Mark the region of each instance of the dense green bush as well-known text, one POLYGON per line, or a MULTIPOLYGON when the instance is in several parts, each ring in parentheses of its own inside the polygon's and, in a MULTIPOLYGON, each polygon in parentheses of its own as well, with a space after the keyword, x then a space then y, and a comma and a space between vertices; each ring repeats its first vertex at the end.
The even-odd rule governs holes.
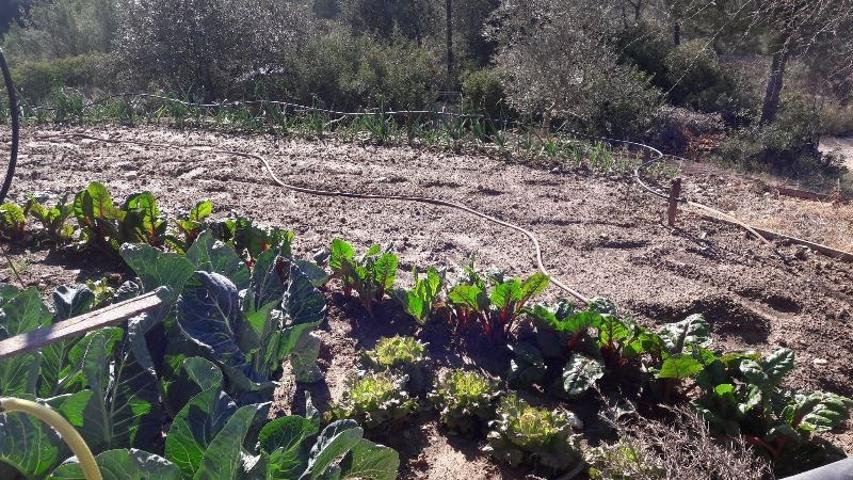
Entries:
POLYGON ((115 68, 111 54, 97 53, 86 54, 50 60, 37 60, 25 61, 12 66, 12 75, 17 87, 23 98, 31 102, 39 102, 45 99, 55 90, 63 86, 88 90, 100 88, 109 88, 111 80, 115 78, 115 68))
POLYGON ((674 47, 670 38, 666 38, 652 26, 645 22, 641 22, 618 31, 616 41, 616 48, 619 53, 620 63, 632 63, 650 76, 650 82, 658 88, 664 91, 668 90, 672 85, 668 78, 665 64, 665 60, 674 47))
POLYGON ((844 169, 838 160, 830 156, 821 154, 818 150, 819 139, 822 132, 821 121, 821 111, 818 105, 804 97, 795 94, 784 98, 776 123, 751 126, 735 131, 721 144, 716 153, 724 162, 743 166, 747 168, 768 171, 775 174, 798 176, 802 181, 819 183, 836 178, 842 174, 844 169))
POLYGON ((370 107, 401 108, 421 108, 430 106, 434 100, 439 86, 435 80, 441 75, 437 53, 427 48, 419 48, 415 42, 397 36, 387 43, 369 35, 354 36, 342 30, 333 30, 308 41, 302 48, 284 52, 283 65, 280 75, 271 75, 260 81, 268 94, 287 96, 305 103, 319 103, 325 106, 346 110, 357 110, 370 107))
POLYGON ((484 69, 471 72, 466 75, 462 82, 463 108, 465 112, 481 114, 495 118, 502 118, 507 116, 509 110, 506 104, 506 97, 501 79, 495 69, 484 69))

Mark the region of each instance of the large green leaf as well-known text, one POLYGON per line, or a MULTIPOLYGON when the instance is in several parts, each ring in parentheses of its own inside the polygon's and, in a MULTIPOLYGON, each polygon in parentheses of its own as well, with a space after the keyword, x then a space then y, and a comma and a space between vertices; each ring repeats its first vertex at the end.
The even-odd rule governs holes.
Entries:
MULTIPOLYGON (((117 449, 105 451, 97 455, 95 459, 104 480, 177 480, 181 478, 179 469, 173 464, 160 456, 137 449, 117 449)), ((88 480, 79 465, 76 461, 71 463, 67 463, 56 469, 50 477, 50 480, 88 480)))
POLYGON ((126 263, 140 278, 147 292, 162 286, 168 287, 171 293, 167 299, 174 301, 192 275, 194 270, 193 264, 184 256, 173 253, 165 253, 145 244, 124 244, 120 250, 120 254, 126 263))
POLYGON ((63 285, 56 288, 53 292, 52 296, 55 308, 55 321, 62 321, 89 312, 93 307, 95 300, 95 295, 84 283, 76 286, 63 285))
POLYGON ((43 478, 66 456, 66 447, 56 433, 46 424, 25 413, 15 412, 11 413, 0 414, 0 461, 13 467, 28 477, 43 478))
POLYGON ((81 433, 94 452, 125 447, 146 448, 160 435, 162 419, 160 404, 158 380, 146 348, 144 334, 158 320, 148 318, 144 315, 129 321, 128 334, 124 335, 120 328, 105 328, 89 334, 71 349, 69 356, 72 375, 79 371, 82 383, 86 388, 65 398, 59 406, 59 410, 81 433))
POLYGON ((259 446, 261 451, 268 455, 268 470, 267 477, 273 479, 295 479, 306 469, 309 459, 310 445, 307 444, 307 440, 318 432, 317 424, 309 419, 298 416, 289 416, 276 419, 268 423, 261 429, 259 437, 259 446))
POLYGON ((279 302, 285 290, 284 284, 286 272, 284 270, 284 259, 280 257, 276 250, 271 249, 264 252, 257 257, 252 274, 252 290, 254 302, 251 306, 254 311, 272 302, 279 302))
POLYGON ((75 216, 82 225, 93 228, 95 220, 115 218, 116 213, 116 209, 108 190, 102 183, 96 182, 91 182, 87 187, 76 195, 73 206, 75 216))
POLYGON ((490 301, 496 308, 501 309, 507 308, 515 303, 520 301, 522 297, 521 282, 517 279, 511 279, 493 286, 490 296, 490 301))
POLYGON ((239 349, 237 332, 242 328, 243 318, 237 288, 229 279, 220 274, 197 271, 180 296, 178 302, 178 324, 185 335, 206 351, 210 358, 221 365, 229 376, 236 375, 246 377, 238 379, 242 383, 247 382, 259 383, 265 381, 252 367, 243 351, 239 349))
POLYGON ((201 233, 186 253, 186 257, 194 265, 195 269, 224 275, 240 290, 248 288, 250 281, 250 273, 244 262, 231 247, 214 237, 212 232, 208 230, 201 233))
POLYGON ((223 392, 215 390, 207 390, 197 395, 187 403, 175 418, 166 437, 165 448, 165 456, 180 469, 184 478, 191 478, 199 468, 205 453, 217 434, 222 430, 228 420, 237 410, 237 406, 231 398, 223 392))
POLYGON ((353 260, 355 253, 354 247, 344 240, 336 238, 331 243, 329 262, 329 267, 333 270, 338 270, 342 268, 344 260, 353 260))
POLYGON ((241 469, 242 449, 244 440, 257 415, 264 415, 269 404, 254 404, 241 407, 229 418, 224 426, 216 435, 210 443, 204 453, 198 469, 193 476, 194 480, 236 480, 241 469))
POLYGON ((676 354, 668 357, 664 360, 660 370, 657 374, 657 378, 668 379, 683 380, 694 376, 703 370, 704 366, 699 360, 688 354, 676 354))
POLYGON ((665 325, 660 329, 659 334, 669 352, 673 354, 681 353, 687 346, 692 345, 703 347, 707 347, 711 344, 710 327, 701 314, 694 314, 681 321, 672 323, 665 325))
POLYGON ((489 297, 483 289, 475 285, 461 284, 452 288, 448 293, 448 301, 453 305, 462 307, 475 312, 484 312, 488 310, 489 306, 489 297))
POLYGON ((832 393, 814 392, 808 395, 797 395, 793 403, 785 408, 783 416, 787 422, 799 430, 806 432, 826 432, 844 423, 849 417, 849 411, 853 404, 853 400, 832 393))
POLYGON ((311 450, 308 467, 299 480, 313 480, 321 477, 329 467, 343 458, 362 439, 363 430, 354 420, 338 420, 328 425, 320 434, 311 450))
POLYGON ((326 305, 323 295, 311 282, 307 275, 295 265, 290 265, 287 285, 282 301, 282 307, 288 319, 289 325, 306 324, 319 325, 325 317, 326 305))
POLYGON ((550 280, 548 276, 540 272, 536 272, 523 281, 521 285, 521 300, 524 304, 531 298, 544 292, 550 284, 550 280))
POLYGON ((393 480, 397 478, 400 461, 398 452, 391 448, 371 442, 362 438, 350 451, 341 464, 341 479, 380 480, 393 480))
POLYGON ((604 365, 598 360, 582 355, 575 354, 570 358, 565 367, 562 375, 564 392, 571 398, 575 398, 581 395, 594 386, 596 381, 600 379, 604 376, 604 365))
POLYGON ((220 391, 223 387, 223 376, 219 367, 205 358, 194 356, 195 357, 184 358, 173 378, 164 383, 165 399, 172 411, 179 411, 196 395, 204 391, 211 390, 220 391))

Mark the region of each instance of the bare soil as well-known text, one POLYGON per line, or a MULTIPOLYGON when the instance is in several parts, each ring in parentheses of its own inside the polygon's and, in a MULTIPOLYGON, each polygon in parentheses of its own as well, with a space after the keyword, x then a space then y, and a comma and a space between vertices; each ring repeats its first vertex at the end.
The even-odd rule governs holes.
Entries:
MULTIPOLYGON (((441 264, 454 273, 472 256, 481 269, 498 268, 520 276, 535 270, 531 245, 522 235, 456 210, 410 203, 310 196, 278 188, 255 162, 179 147, 199 143, 266 156, 283 181, 318 188, 376 193, 422 195, 455 201, 529 228, 539 236, 550 273, 588 295, 605 296, 649 326, 681 319, 691 313, 703 313, 712 325, 718 347, 766 351, 775 345, 789 346, 797 352, 797 367, 789 382, 792 387, 822 389, 853 396, 853 266, 795 245, 778 244, 771 250, 736 227, 704 219, 689 211, 681 211, 677 230, 663 225, 664 204, 618 175, 594 175, 584 171, 546 171, 483 156, 456 154, 411 147, 383 147, 260 136, 241 136, 151 128, 96 127, 66 130, 106 137, 175 144, 175 148, 153 148, 75 140, 61 142, 39 139, 62 131, 34 127, 24 132, 13 197, 21 200, 26 192, 46 192, 54 196, 81 189, 91 180, 104 181, 117 199, 139 190, 151 190, 169 214, 181 213, 202 197, 214 200, 216 217, 236 213, 295 230, 297 253, 313 253, 341 236, 363 247, 374 242, 392 246, 401 257, 402 270, 441 264)), ((829 205, 768 195, 750 179, 714 168, 683 168, 687 192, 710 205, 749 217, 825 219, 821 222, 781 222, 789 233, 820 242, 825 231, 838 238, 852 238, 853 211, 829 205)), ((410 430, 388 434, 389 442, 403 452, 405 478, 433 479, 521 478, 518 473, 502 470, 480 454, 478 443, 444 436, 428 414, 410 430)), ((375 319, 366 319, 357 307, 331 293, 330 322, 323 332, 326 385, 313 394, 322 400, 338 398, 362 348, 370 348, 381 335, 414 332, 414 324, 392 308, 375 319)), ((10 252, 24 282, 46 288, 107 273, 116 268, 113 262, 35 247, 12 247, 10 252)), ((440 332, 427 332, 437 369, 473 362, 448 344, 440 332)), ((287 412, 302 402, 302 393, 285 384, 278 394, 278 409, 287 412)), ((853 434, 840 432, 829 438, 853 454, 853 434)), ((482 368, 498 374, 506 359, 497 354, 482 368)), ((13 281, 12 273, 4 267, 0 280, 13 281)), ((557 298, 562 293, 553 287, 546 296, 557 298)))

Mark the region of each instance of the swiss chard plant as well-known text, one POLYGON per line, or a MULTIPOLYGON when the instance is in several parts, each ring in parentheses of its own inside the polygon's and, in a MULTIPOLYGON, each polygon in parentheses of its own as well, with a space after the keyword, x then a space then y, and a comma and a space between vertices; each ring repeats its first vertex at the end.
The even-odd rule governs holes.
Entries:
POLYGON ((409 396, 405 388, 408 379, 404 376, 387 370, 386 372, 370 373, 351 377, 341 400, 334 405, 327 414, 330 419, 340 419, 351 418, 360 422, 366 429, 376 431, 393 428, 406 423, 418 407, 417 401, 409 396))
POLYGON ((533 335, 512 346, 515 356, 511 365, 510 382, 522 386, 536 383, 549 388, 557 394, 575 398, 594 388, 599 380, 609 378, 624 393, 639 394, 641 390, 651 387, 668 403, 676 387, 700 374, 716 357, 709 347, 711 342, 710 327, 701 315, 692 315, 681 321, 667 324, 655 332, 641 326, 632 319, 619 316, 610 302, 597 297, 585 310, 577 311, 571 303, 564 300, 552 306, 537 304, 526 311, 534 326, 533 335))
POLYGON ((192 207, 186 216, 180 217, 174 221, 177 231, 177 235, 170 236, 169 241, 170 246, 175 250, 181 252, 185 252, 196 239, 205 229, 205 223, 213 211, 213 203, 209 200, 202 200, 192 207))
POLYGON ((412 289, 406 289, 400 288, 395 290, 393 296, 401 305, 407 314, 411 316, 421 325, 425 325, 430 319, 440 295, 444 282, 441 274, 434 268, 429 268, 423 277, 419 277, 417 269, 413 272, 415 283, 412 289))
POLYGON ((426 358, 426 345, 413 337, 394 336, 380 339, 374 348, 365 352, 363 356, 367 366, 376 371, 394 371, 408 376, 407 389, 413 393, 420 393, 426 390, 426 380, 424 370, 424 365, 426 358))
POLYGON ((25 208, 26 213, 40 222, 45 232, 50 240, 58 244, 62 244, 71 241, 75 231, 74 226, 67 221, 73 214, 73 204, 68 202, 68 195, 64 195, 54 206, 50 206, 42 205, 36 198, 31 196, 27 202, 25 208))
POLYGON ((26 216, 23 208, 16 203, 7 201, 0 206, 0 236, 11 241, 20 241, 25 237, 26 221, 26 216))
POLYGON ((292 255, 291 248, 295 235, 292 231, 276 227, 265 226, 258 224, 251 219, 243 217, 235 217, 215 222, 210 225, 210 229, 216 238, 224 242, 232 248, 251 265, 265 252, 272 250, 277 251, 281 254, 288 257, 292 255))
POLYGON ((398 257, 390 252, 383 252, 378 244, 371 246, 364 255, 356 256, 354 248, 344 240, 334 239, 331 245, 329 261, 329 266, 333 273, 333 278, 339 279, 346 295, 351 295, 353 291, 357 293, 360 302, 369 315, 373 315, 374 305, 383 299, 386 293, 392 292, 395 280, 398 262, 398 257))
POLYGON ((741 354, 726 354, 712 360, 695 378, 703 393, 692 404, 718 434, 733 436, 739 435, 778 462, 797 457, 801 462, 806 460, 797 456, 797 450, 806 447, 813 433, 826 432, 842 424, 848 419, 853 400, 833 393, 816 391, 812 392, 799 392, 783 387, 783 379, 794 369, 794 353, 786 348, 777 348, 763 357, 751 353, 741 354))
POLYGON ((464 278, 448 291, 447 302, 455 314, 458 330, 464 330, 477 322, 487 337, 498 343, 505 343, 521 313, 532 298, 541 293, 549 286, 548 276, 538 272, 523 280, 516 278, 508 278, 501 274, 494 274, 487 279, 474 272, 470 267, 466 269, 464 278))
POLYGON ((492 380, 477 372, 458 369, 449 372, 440 380, 428 397, 434 408, 439 411, 440 420, 449 430, 464 434, 476 433, 484 427, 495 417, 496 401, 501 392, 496 381, 492 380))
POLYGON ((121 207, 116 206, 107 188, 101 183, 93 182, 75 196, 73 207, 74 214, 82 231, 83 237, 88 243, 116 252, 123 243, 144 243, 154 246, 160 246, 165 243, 167 222, 161 215, 155 198, 151 192, 142 192, 129 196, 121 207))
POLYGON ((578 437, 572 430, 581 427, 580 420, 571 413, 534 407, 518 397, 513 393, 503 398, 497 410, 497 419, 490 422, 490 430, 488 434, 488 445, 484 450, 500 461, 515 466, 524 465, 543 470, 552 475, 564 473, 583 462, 578 437))

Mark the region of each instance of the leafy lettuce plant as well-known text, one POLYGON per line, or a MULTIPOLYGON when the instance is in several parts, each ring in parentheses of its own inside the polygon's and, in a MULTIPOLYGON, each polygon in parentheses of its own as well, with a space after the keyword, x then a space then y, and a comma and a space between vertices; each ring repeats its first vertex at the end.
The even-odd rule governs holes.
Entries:
POLYGON ((441 423, 452 431, 467 434, 477 432, 495 417, 495 402, 501 392, 496 382, 477 372, 457 369, 449 372, 440 380, 435 388, 428 396, 431 403, 439 412, 441 423))
POLYGON ((552 474, 560 474, 583 462, 578 439, 573 430, 581 425, 579 420, 573 414, 533 407, 513 393, 503 398, 497 410, 497 419, 489 423, 488 444, 484 450, 500 461, 514 466, 527 465, 536 468, 543 468, 552 474))
POLYGON ((424 369, 424 363, 426 359, 426 345, 413 337, 402 337, 398 336, 381 338, 373 349, 366 351, 363 356, 366 364, 375 371, 394 371, 406 375, 408 379, 407 386, 410 392, 415 393, 423 392, 426 388, 424 369))
POLYGON ((0 236, 11 241, 19 241, 23 239, 25 235, 26 221, 26 216, 23 208, 16 203, 7 201, 0 206, 0 236))
POLYGON ((416 285, 411 289, 396 289, 393 296, 401 305, 407 314, 411 315, 418 323, 423 326, 430 320, 434 308, 441 292, 444 283, 441 274, 434 268, 429 268, 424 277, 420 277, 416 268, 413 273, 416 285))
POLYGON ((398 257, 390 252, 382 252, 380 245, 372 245, 363 256, 356 257, 354 248, 347 242, 341 239, 334 239, 331 245, 329 261, 329 266, 333 272, 333 277, 341 281, 345 294, 349 297, 355 290, 363 307, 372 317, 374 305, 382 300, 386 292, 391 292, 395 281, 398 262, 398 257))
POLYGON ((329 416, 332 419, 352 418, 358 421, 367 429, 377 431, 381 429, 391 428, 406 422, 407 418, 417 410, 418 406, 417 401, 409 396, 405 388, 407 380, 406 376, 387 371, 367 374, 351 378, 341 400, 330 409, 329 416))
POLYGON ((75 227, 66 221, 73 215, 73 204, 68 202, 68 195, 64 195, 54 206, 50 207, 43 205, 34 197, 30 197, 25 207, 25 212, 40 222, 46 233, 49 239, 59 244, 67 243, 73 238, 75 227))
POLYGON ((455 313, 458 330, 464 330, 474 321, 478 322, 486 336, 496 343, 505 343, 516 321, 529 301, 548 287, 549 281, 547 276, 538 272, 523 280, 516 278, 507 278, 500 274, 492 275, 489 282, 468 267, 462 281, 451 288, 447 295, 447 303, 455 313))

